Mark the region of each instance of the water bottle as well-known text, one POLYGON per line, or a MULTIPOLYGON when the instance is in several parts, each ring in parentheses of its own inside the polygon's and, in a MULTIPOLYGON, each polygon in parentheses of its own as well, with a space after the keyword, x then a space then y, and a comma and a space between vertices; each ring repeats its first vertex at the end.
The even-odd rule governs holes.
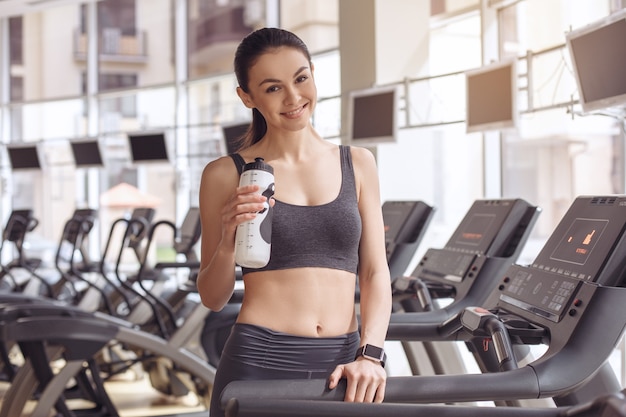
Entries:
POLYGON ((267 198, 263 209, 259 211, 254 219, 242 223, 237 227, 235 241, 235 262, 242 267, 251 268, 260 268, 266 266, 269 261, 271 245, 272 217, 272 209, 269 203, 271 198, 274 194, 274 183, 273 168, 264 162, 262 158, 256 158, 255 161, 244 165, 240 179, 239 186, 252 185, 259 185, 258 193, 263 195, 267 198))

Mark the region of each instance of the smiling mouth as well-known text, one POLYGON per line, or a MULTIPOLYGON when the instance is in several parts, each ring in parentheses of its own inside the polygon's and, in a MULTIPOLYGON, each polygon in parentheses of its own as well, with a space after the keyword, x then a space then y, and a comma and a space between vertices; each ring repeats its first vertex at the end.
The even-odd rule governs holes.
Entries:
POLYGON ((303 113, 303 112, 307 105, 306 104, 294 110, 287 112, 281 113, 287 117, 296 117, 303 113))

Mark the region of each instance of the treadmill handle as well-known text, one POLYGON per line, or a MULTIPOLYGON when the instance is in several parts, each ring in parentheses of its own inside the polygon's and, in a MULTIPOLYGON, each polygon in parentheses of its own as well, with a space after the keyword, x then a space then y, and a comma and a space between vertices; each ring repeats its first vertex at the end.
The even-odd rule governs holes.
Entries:
POLYGON ((488 337, 492 340, 499 366, 500 371, 510 371, 518 368, 517 362, 514 356, 512 345, 506 326, 495 314, 481 307, 467 307, 461 314, 461 323, 465 329, 475 336, 484 336, 488 337))
POLYGON ((433 303, 429 288, 420 278, 411 276, 403 276, 395 279, 392 283, 393 291, 401 293, 414 293, 418 300, 423 311, 433 311, 433 303))

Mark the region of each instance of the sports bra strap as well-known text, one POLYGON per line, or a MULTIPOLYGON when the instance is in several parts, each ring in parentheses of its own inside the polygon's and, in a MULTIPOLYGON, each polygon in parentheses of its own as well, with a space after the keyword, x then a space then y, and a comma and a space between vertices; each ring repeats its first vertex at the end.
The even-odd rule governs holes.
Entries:
POLYGON ((237 153, 232 153, 228 155, 233 159, 233 160, 237 168, 239 175, 241 175, 243 170, 243 168, 246 163, 242 156, 241 155, 237 153))

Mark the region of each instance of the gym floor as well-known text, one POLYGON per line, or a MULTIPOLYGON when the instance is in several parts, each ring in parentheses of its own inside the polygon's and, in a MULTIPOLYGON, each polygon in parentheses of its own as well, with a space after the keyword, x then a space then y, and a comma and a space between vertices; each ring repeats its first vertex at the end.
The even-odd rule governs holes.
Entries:
MULTIPOLYGON (((145 376, 139 379, 130 377, 106 383, 108 391, 121 417, 143 417, 160 416, 177 417, 208 416, 208 412, 203 406, 198 404, 197 398, 192 395, 181 398, 172 398, 164 395, 153 389, 145 376)), ((9 388, 9 383, 0 381, 0 403, 9 388)), ((88 404, 69 401, 70 407, 76 409, 90 406, 88 404)), ((34 402, 28 405, 21 417, 26 417, 30 415, 31 410, 30 406, 34 406, 34 402)))

